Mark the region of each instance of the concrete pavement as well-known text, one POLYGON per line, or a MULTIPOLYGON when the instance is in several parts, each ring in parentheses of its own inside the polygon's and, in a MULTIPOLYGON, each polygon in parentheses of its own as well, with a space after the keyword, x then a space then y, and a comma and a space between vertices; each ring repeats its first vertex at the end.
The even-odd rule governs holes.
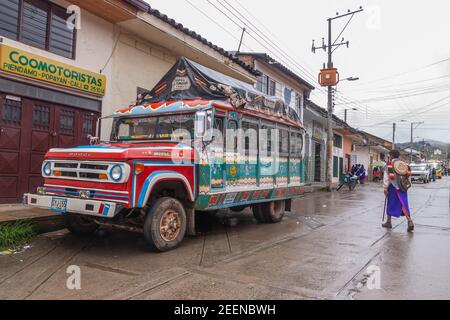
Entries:
POLYGON ((381 186, 372 184, 360 186, 353 192, 342 190, 331 194, 322 192, 312 193, 295 201, 293 213, 288 213, 281 223, 273 225, 257 224, 249 210, 238 214, 221 211, 218 216, 205 215, 201 220, 201 235, 188 239, 176 250, 161 254, 148 252, 140 235, 118 232, 84 238, 78 238, 63 231, 43 235, 33 242, 31 248, 19 254, 0 257, 0 299, 380 299, 450 299, 450 272, 447 265, 450 260, 450 220, 448 179, 426 185, 415 184, 410 193, 411 208, 416 225, 414 234, 407 234, 404 220, 395 220, 394 230, 380 228, 384 198, 381 186), (81 267, 81 290, 66 289, 67 269, 71 264, 81 267), (379 267, 381 277, 381 289, 368 290, 365 284, 367 280, 366 270, 370 266, 379 267))

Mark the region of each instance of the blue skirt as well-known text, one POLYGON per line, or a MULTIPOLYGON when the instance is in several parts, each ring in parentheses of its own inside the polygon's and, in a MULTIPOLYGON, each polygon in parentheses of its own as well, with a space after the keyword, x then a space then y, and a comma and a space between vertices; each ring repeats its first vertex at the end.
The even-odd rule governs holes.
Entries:
POLYGON ((389 188, 387 199, 387 213, 389 216, 396 217, 404 216, 406 211, 406 215, 410 216, 410 212, 407 193, 397 189, 391 184, 389 188))

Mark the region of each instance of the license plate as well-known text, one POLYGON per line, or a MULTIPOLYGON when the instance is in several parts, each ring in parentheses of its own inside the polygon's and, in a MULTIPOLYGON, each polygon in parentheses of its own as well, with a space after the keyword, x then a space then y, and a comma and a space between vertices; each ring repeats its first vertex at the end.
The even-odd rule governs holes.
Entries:
POLYGON ((67 199, 61 198, 52 198, 51 206, 51 210, 58 212, 60 212, 65 213, 67 209, 67 199))

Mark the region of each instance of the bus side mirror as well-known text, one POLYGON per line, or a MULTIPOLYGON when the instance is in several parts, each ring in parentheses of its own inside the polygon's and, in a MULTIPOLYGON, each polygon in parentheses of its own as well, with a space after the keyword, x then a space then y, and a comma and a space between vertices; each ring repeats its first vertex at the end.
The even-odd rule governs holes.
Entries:
POLYGON ((196 137, 198 138, 202 138, 205 136, 206 130, 206 112, 202 111, 198 111, 196 115, 195 132, 196 137))
POLYGON ((200 138, 203 140, 206 138, 212 138, 207 136, 209 132, 212 127, 212 113, 209 111, 201 111, 197 112, 196 117, 195 132, 196 138, 200 138))

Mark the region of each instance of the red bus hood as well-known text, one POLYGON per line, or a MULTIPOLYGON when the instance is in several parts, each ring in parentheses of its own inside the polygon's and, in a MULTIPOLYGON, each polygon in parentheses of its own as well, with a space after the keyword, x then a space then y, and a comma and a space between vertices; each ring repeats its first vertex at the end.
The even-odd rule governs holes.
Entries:
POLYGON ((45 159, 52 159, 85 160, 127 161, 125 160, 144 159, 174 160, 173 161, 187 160, 191 161, 195 160, 195 153, 193 148, 184 144, 180 144, 173 142, 150 142, 146 143, 113 143, 93 145, 62 149, 50 149, 47 153, 45 159))

